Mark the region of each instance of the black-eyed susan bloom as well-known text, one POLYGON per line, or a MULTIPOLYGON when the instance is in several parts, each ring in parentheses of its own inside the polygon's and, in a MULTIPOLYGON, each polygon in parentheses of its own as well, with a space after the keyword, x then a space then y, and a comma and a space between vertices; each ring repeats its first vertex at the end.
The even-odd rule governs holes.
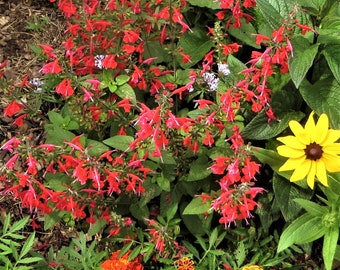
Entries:
POLYGON ((281 142, 285 144, 278 147, 277 148, 278 153, 282 156, 289 158, 279 169, 279 171, 287 171, 294 170, 290 178, 292 182, 303 180, 306 176, 308 186, 312 189, 314 188, 315 176, 324 186, 328 186, 327 172, 340 172, 340 166, 340 143, 335 143, 340 137, 340 130, 329 129, 329 120, 327 114, 321 114, 316 124, 315 124, 313 116, 315 112, 312 112, 307 121, 305 127, 302 127, 298 121, 290 121, 289 126, 294 135, 276 138, 281 142))

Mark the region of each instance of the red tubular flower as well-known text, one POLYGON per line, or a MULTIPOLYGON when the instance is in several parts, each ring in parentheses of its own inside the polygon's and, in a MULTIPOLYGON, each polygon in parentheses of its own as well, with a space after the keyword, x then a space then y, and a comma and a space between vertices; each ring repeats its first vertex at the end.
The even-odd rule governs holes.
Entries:
POLYGON ((58 64, 58 59, 55 59, 54 61, 44 65, 40 71, 41 73, 46 74, 58 74, 62 72, 63 71, 62 67, 58 64))
POLYGON ((27 107, 23 104, 16 101, 12 101, 12 102, 8 104, 4 110, 4 116, 12 117, 14 115, 20 111, 22 109, 27 107))
POLYGON ((74 90, 71 85, 71 81, 67 79, 63 79, 56 88, 56 93, 60 94, 65 97, 72 96, 74 94, 74 90))

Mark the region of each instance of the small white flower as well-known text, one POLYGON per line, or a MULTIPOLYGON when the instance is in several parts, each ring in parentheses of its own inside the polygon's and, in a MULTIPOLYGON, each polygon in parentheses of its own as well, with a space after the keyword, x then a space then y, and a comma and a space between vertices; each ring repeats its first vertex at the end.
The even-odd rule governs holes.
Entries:
POLYGON ((208 84, 210 92, 211 91, 216 91, 218 89, 219 79, 216 74, 212 73, 205 72, 202 76, 205 82, 208 84))
POLYGON ((102 62, 105 57, 105 55, 96 55, 94 58, 95 62, 95 66, 100 69, 101 69, 103 68, 102 63, 102 62))
POLYGON ((218 66, 218 72, 219 72, 225 75, 226 76, 228 76, 231 72, 228 65, 226 64, 219 63, 217 64, 218 66))
POLYGON ((42 92, 42 85, 44 84, 43 81, 39 80, 41 79, 36 77, 32 79, 29 83, 37 88, 36 89, 36 90, 33 92, 38 93, 42 92))

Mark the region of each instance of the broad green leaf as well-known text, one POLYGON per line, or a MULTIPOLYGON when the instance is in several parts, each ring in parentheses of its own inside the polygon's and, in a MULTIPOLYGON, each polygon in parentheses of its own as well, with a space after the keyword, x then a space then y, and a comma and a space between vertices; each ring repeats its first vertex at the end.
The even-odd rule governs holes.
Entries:
POLYGON ((62 191, 68 190, 68 186, 71 184, 74 179, 67 175, 66 174, 57 172, 58 173, 53 174, 51 173, 47 173, 45 177, 47 183, 47 187, 57 192, 62 191))
MULTIPOLYGON (((264 18, 273 29, 278 29, 281 25, 284 19, 281 15, 279 11, 277 10, 277 6, 276 8, 267 0, 257 0, 256 2, 257 6, 262 13, 264 18)), ((280 0, 278 1, 282 2, 284 1, 280 0)))
POLYGON ((257 32, 253 25, 250 23, 246 23, 245 19, 241 19, 241 27, 239 28, 230 27, 228 30, 228 33, 239 40, 246 44, 255 48, 260 48, 261 46, 257 44, 256 45, 255 39, 256 41, 256 37, 255 35, 257 32))
POLYGON ((295 198, 310 199, 312 196, 312 192, 308 189, 304 189, 291 183, 287 180, 281 177, 274 173, 273 180, 273 188, 275 196, 275 199, 286 221, 290 221, 297 217, 302 208, 299 204, 294 201, 295 198))
POLYGON ((202 200, 200 197, 195 197, 197 198, 193 198, 191 202, 187 205, 183 212, 183 215, 192 215, 208 213, 209 212, 211 207, 210 205, 210 201, 208 199, 203 205, 202 200))
POLYGON ((340 45, 328 45, 324 48, 323 53, 328 64, 332 72, 338 83, 340 83, 340 45))
POLYGON ((136 219, 143 220, 149 216, 149 211, 146 205, 142 206, 140 204, 136 203, 130 205, 129 209, 131 213, 136 219))
POLYGON ((319 116, 322 113, 326 113, 329 118, 332 129, 340 129, 340 112, 339 108, 340 100, 340 84, 335 80, 331 78, 326 78, 317 81, 316 83, 312 85, 307 81, 303 81, 299 89, 302 96, 310 108, 316 112, 319 116))
POLYGON ((286 158, 281 156, 275 151, 261 148, 253 147, 252 148, 252 154, 262 163, 267 164, 277 173, 287 179, 289 179, 291 175, 291 173, 287 172, 279 172, 279 168, 284 164, 287 159, 286 158))
POLYGON ((158 175, 154 177, 156 180, 158 186, 164 191, 170 192, 170 179, 164 176, 163 172, 161 175, 158 175))
POLYGON ((64 121, 64 119, 61 114, 58 113, 54 111, 49 111, 48 113, 48 117, 51 122, 56 125, 61 126, 63 125, 64 121))
MULTIPOLYGON (((262 140, 273 138, 279 134, 287 128, 290 121, 293 120, 300 121, 304 116, 303 112, 299 112, 288 112, 281 118, 278 119, 281 121, 272 121, 268 123, 268 118, 264 112, 257 114, 246 126, 242 132, 242 136, 247 139, 262 140)), ((284 100, 281 101, 284 102, 284 100)))
POLYGON ((173 219, 177 211, 178 207, 178 202, 175 202, 174 201, 170 202, 167 206, 166 213, 166 217, 168 222, 173 219))
POLYGON ((323 248, 322 250, 323 258, 326 270, 331 270, 332 268, 333 261, 337 246, 337 244, 339 237, 339 227, 337 226, 333 226, 335 227, 328 228, 324 236, 323 248))
POLYGON ((131 100, 131 103, 136 103, 136 95, 134 90, 128 83, 118 86, 118 88, 115 92, 115 94, 119 96, 122 99, 126 99, 126 98, 131 100))
POLYGON ((293 56, 289 60, 289 67, 290 73, 292 80, 298 89, 302 81, 305 77, 308 71, 312 65, 316 55, 318 51, 318 44, 310 45, 309 41, 305 38, 301 36, 296 36, 291 39, 293 50, 293 56))
POLYGON ((187 2, 194 6, 204 7, 215 10, 218 9, 220 9, 220 1, 203 0, 187 0, 187 2))
POLYGON ((103 143, 114 148, 119 150, 128 152, 131 151, 130 146, 130 145, 134 140, 135 139, 131 136, 123 135, 118 135, 109 138, 103 141, 103 143))
POLYGON ((304 199, 300 198, 296 198, 293 200, 297 203, 309 213, 314 216, 320 216, 322 217, 327 211, 327 207, 323 206, 309 200, 304 199))
POLYGON ((73 133, 67 130, 66 130, 59 126, 50 124, 46 124, 45 126, 45 130, 46 130, 48 135, 46 141, 47 144, 63 145, 64 141, 71 141, 75 136, 73 133))
POLYGON ((90 156, 95 156, 97 157, 104 153, 109 151, 110 149, 108 146, 98 141, 90 139, 87 139, 87 151, 90 156))
MULTIPOLYGON (((182 68, 186 69, 194 65, 203 58, 205 54, 209 52, 209 51, 213 45, 213 41, 207 36, 205 29, 197 28, 192 28, 192 32, 188 30, 184 35, 184 36, 180 38, 179 43, 179 47, 183 48, 183 53, 190 55, 190 61, 186 63, 183 63, 182 58, 178 57, 179 64, 182 68)), ((208 0, 211 2, 213 1, 208 0)))
POLYGON ((211 174, 211 170, 208 169, 209 165, 209 161, 208 157, 204 155, 200 155, 198 158, 198 159, 191 163, 190 168, 190 170, 188 176, 185 180, 186 181, 195 181, 200 180, 205 178, 211 174))
POLYGON ((122 74, 123 75, 118 75, 115 79, 116 82, 118 86, 120 86, 126 83, 130 80, 130 77, 128 75, 122 74))
POLYGON ((311 242, 320 238, 326 233, 326 229, 322 222, 320 217, 315 217, 309 214, 310 213, 306 213, 295 220, 285 229, 280 238, 277 252, 280 252, 284 250, 294 244, 302 244, 311 242))
POLYGON ((271 104, 275 114, 279 121, 270 121, 268 124, 268 118, 264 111, 261 112, 254 117, 245 127, 242 131, 242 136, 247 139, 263 140, 272 138, 276 136, 286 129, 290 121, 293 120, 299 121, 303 118, 304 114, 298 110, 300 109, 302 101, 301 95, 296 91, 287 90, 283 89, 283 90, 275 92, 272 97, 271 104))

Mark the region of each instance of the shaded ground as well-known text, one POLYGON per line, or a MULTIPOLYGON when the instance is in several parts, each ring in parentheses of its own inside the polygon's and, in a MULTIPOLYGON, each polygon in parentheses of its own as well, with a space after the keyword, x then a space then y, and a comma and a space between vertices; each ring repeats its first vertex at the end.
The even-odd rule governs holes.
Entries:
POLYGON ((0 62, 8 58, 9 60, 5 73, 6 78, 15 81, 23 77, 28 74, 36 75, 40 67, 35 55, 30 47, 32 45, 42 43, 54 46, 58 46, 62 40, 61 38, 64 27, 63 17, 59 14, 55 3, 51 3, 47 0, 0 0, 0 62))

